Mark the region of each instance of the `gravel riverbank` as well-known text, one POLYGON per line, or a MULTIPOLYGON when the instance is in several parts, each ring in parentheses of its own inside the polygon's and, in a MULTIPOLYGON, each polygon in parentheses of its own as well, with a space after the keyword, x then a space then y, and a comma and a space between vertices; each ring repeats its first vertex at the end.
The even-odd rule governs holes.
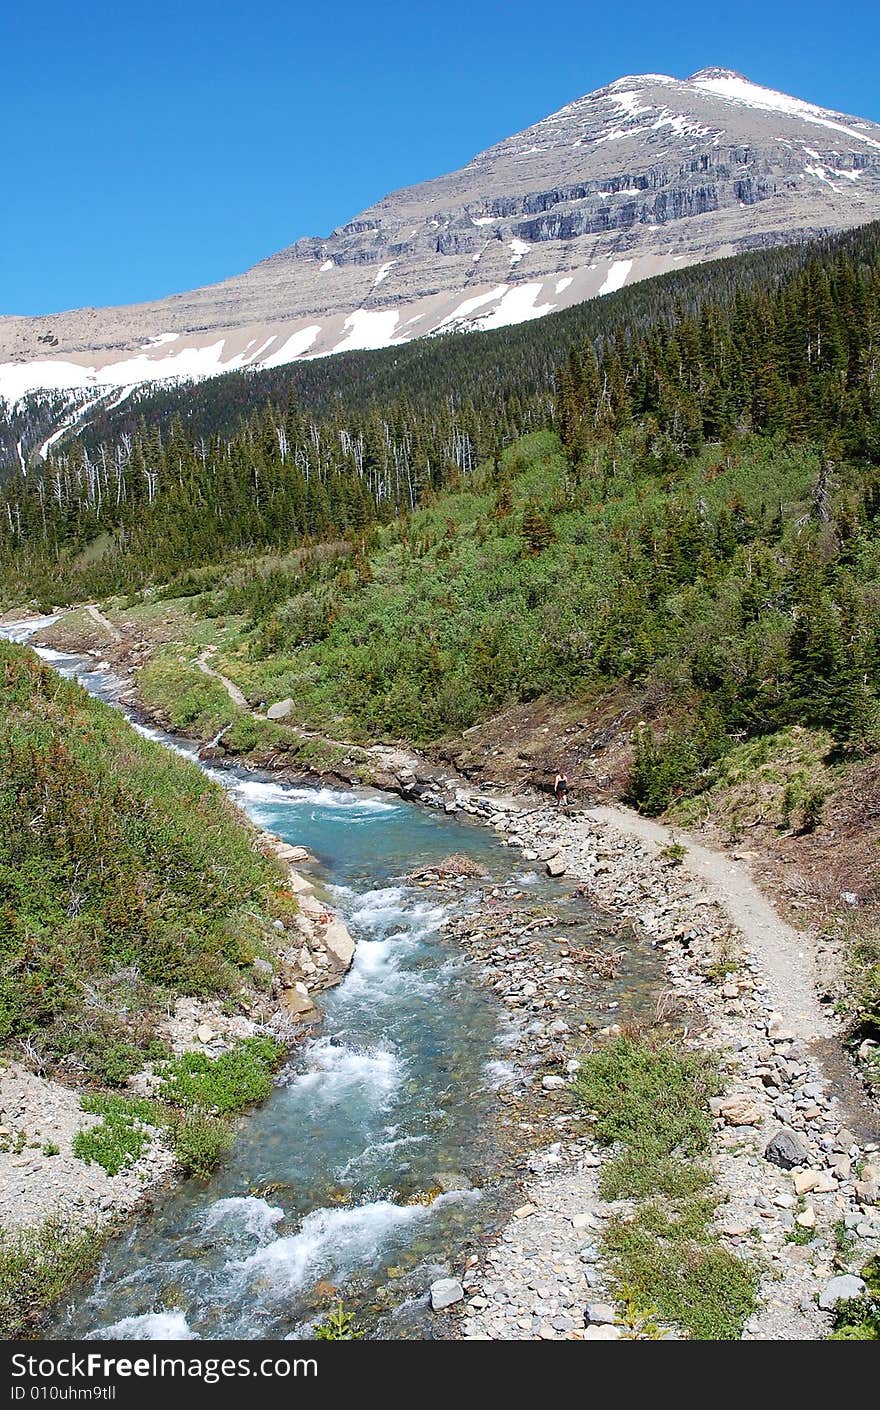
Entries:
MULTIPOLYGON (((745 870, 719 856, 716 876, 705 876, 705 859, 663 855, 669 838, 659 827, 646 837, 639 821, 606 809, 596 816, 500 800, 469 799, 460 794, 456 806, 484 817, 525 859, 582 884, 586 895, 629 919, 664 954, 668 985, 658 1008, 690 1026, 689 1045, 719 1052, 726 1092, 713 1102, 715 1125, 711 1162, 717 1181, 719 1230, 731 1250, 757 1260, 763 1272, 759 1309, 744 1329, 745 1340, 822 1339, 831 1327, 828 1303, 839 1288, 831 1279, 856 1269, 880 1247, 877 1131, 855 1081, 840 1083, 840 1064, 828 1075, 826 1052, 833 1048, 834 1022, 814 997, 809 937, 792 932, 770 910, 758 935, 748 923, 753 889, 745 870)), ((457 1316, 457 1335, 475 1339, 618 1339, 624 1332, 607 1305, 615 1300, 593 1238, 605 1219, 626 1206, 604 1204, 598 1197, 596 1172, 607 1152, 563 1135, 570 1105, 568 1086, 584 1038, 551 1018, 559 994, 579 984, 576 966, 526 977, 519 947, 496 935, 487 958, 478 916, 459 938, 473 951, 502 999, 520 1015, 521 1029, 546 1059, 548 1036, 557 1043, 558 1074, 532 1078, 546 1106, 548 1144, 534 1151, 522 1205, 480 1265, 465 1272, 462 1299, 447 1317, 457 1316)))

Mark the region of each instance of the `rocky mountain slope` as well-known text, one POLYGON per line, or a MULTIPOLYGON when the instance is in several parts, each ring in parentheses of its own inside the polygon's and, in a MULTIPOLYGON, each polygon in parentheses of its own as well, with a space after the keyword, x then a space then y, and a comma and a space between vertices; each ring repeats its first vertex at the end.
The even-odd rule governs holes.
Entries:
POLYGON ((303 239, 232 280, 153 303, 36 318, 0 317, 0 395, 11 404, 35 389, 57 389, 68 395, 52 401, 52 426, 63 401, 68 422, 95 399, 116 400, 143 381, 206 376, 244 367, 266 368, 339 351, 383 346, 458 328, 488 329, 528 320, 681 265, 851 227, 880 216, 880 124, 840 114, 762 87, 726 69, 705 69, 683 81, 662 75, 623 77, 480 154, 461 170, 387 196, 327 238, 303 239))

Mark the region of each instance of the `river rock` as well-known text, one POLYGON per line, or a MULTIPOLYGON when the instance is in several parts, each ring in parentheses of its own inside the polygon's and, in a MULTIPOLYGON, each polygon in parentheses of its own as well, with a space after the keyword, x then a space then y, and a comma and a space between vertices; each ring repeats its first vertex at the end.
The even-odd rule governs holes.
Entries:
POLYGON ((767 1144, 764 1154, 765 1159, 785 1169, 790 1169, 803 1165, 809 1160, 810 1150, 804 1138, 797 1132, 783 1128, 776 1133, 767 1144))
POLYGON ((564 1088, 566 1085, 565 1079, 557 1075, 547 1075, 542 1078, 542 1086, 544 1090, 555 1090, 564 1088))
POLYGON ((751 1098, 745 1095, 736 1095, 723 1100, 719 1107, 720 1115, 726 1124, 737 1126, 748 1125, 759 1125, 763 1119, 764 1112, 751 1098))
POLYGON ((285 719, 292 713, 294 707, 294 703, 291 698, 287 698, 270 706, 269 706, 266 712, 266 719, 274 721, 279 721, 285 719))
POLYGON ((199 1026, 196 1035, 199 1042, 206 1045, 212 1042, 217 1035, 214 1030, 209 1024, 204 1023, 199 1026))
POLYGON ((323 943, 335 964, 340 968, 347 970, 351 965, 355 952, 355 943, 345 924, 337 918, 333 918, 329 923, 323 933, 323 943))
POLYGON ((613 1325, 603 1324, 601 1325, 591 1325, 586 1328, 583 1334, 583 1340, 619 1340, 621 1336, 620 1329, 613 1325))
POLYGON ((595 1302, 589 1304, 586 1311, 586 1321, 593 1325, 614 1325, 617 1321, 617 1315, 615 1307, 609 1303, 595 1302))
POLYGON ((813 1191, 817 1188, 820 1179, 819 1172, 812 1170, 805 1170, 796 1173, 793 1177, 793 1181, 795 1190, 798 1195, 803 1195, 813 1191))
POLYGON ((548 875, 552 877, 560 877, 564 875, 566 871, 566 864, 561 856, 557 856, 550 859, 546 862, 546 870, 548 875))
POLYGON ((432 1310, 436 1312, 451 1306, 463 1300, 464 1296, 464 1290, 460 1280, 452 1278, 445 1278, 438 1280, 431 1284, 430 1295, 432 1310))
POLYGON ((824 1286, 819 1296, 819 1305, 823 1310, 830 1311, 841 1301, 848 1301, 862 1296, 866 1290, 866 1283, 861 1277, 849 1274, 832 1277, 824 1286))
POLYGON ((287 1010, 294 1016, 304 1015, 314 1011, 315 1005, 305 985, 301 983, 297 983, 282 992, 282 1002, 287 1010))

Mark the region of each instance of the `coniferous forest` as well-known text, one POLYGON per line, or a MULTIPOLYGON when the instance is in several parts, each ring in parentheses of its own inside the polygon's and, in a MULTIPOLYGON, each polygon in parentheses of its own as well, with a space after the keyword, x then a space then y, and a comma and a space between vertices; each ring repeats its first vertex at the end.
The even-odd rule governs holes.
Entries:
POLYGON ((261 406, 247 405, 258 385, 235 380, 244 398, 235 430, 207 430, 223 387, 151 393, 151 413, 100 441, 96 428, 65 443, 42 471, 11 477, 2 499, 2 582, 9 602, 26 590, 45 604, 150 588, 192 596, 198 613, 243 612, 249 661, 242 683, 263 695, 267 660, 279 689, 294 682, 305 717, 360 733, 435 740, 517 700, 600 691, 617 681, 648 687, 669 704, 673 718, 661 745, 647 730, 638 742, 630 791, 639 804, 653 812, 700 783, 729 745, 800 722, 828 730, 846 748, 872 748, 877 735, 880 470, 880 229, 871 226, 815 247, 751 256, 668 276, 503 337, 471 335, 294 369, 261 406), (249 567, 256 559, 303 549, 295 567, 249 567), (470 371, 455 393, 463 356, 470 371), (180 412, 193 394, 189 426, 180 412))

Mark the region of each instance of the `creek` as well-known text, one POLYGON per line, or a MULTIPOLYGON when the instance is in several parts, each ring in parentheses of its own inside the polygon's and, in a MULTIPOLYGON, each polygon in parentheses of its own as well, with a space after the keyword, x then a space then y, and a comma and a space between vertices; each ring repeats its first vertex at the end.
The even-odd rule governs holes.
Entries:
MULTIPOLYGON (((445 933, 442 925, 459 910, 514 899, 518 906, 567 908, 568 938, 591 944, 601 932, 604 920, 568 886, 539 875, 490 830, 375 791, 291 785, 248 770, 202 765, 254 822, 315 855, 317 880, 358 941, 353 967, 342 983, 320 997, 324 1021, 295 1048, 267 1103, 240 1119, 234 1149, 208 1183, 188 1180, 166 1191, 108 1243, 98 1275, 71 1290, 48 1330, 53 1338, 308 1338, 335 1288, 369 1335, 386 1339, 431 1337, 432 1321, 425 1294, 429 1284, 500 1228, 516 1194, 509 1176, 510 1132, 503 1120, 504 1098, 528 1077, 510 1060, 516 1022, 445 933), (463 881, 442 891, 407 883, 408 872, 461 852, 484 867, 487 879, 463 881)), ((90 659, 40 648, 46 662, 111 705, 124 683, 90 659)), ((134 721, 135 728, 198 763, 198 746, 134 721)), ((34 631, 31 624, 2 633, 22 641, 34 631)))

